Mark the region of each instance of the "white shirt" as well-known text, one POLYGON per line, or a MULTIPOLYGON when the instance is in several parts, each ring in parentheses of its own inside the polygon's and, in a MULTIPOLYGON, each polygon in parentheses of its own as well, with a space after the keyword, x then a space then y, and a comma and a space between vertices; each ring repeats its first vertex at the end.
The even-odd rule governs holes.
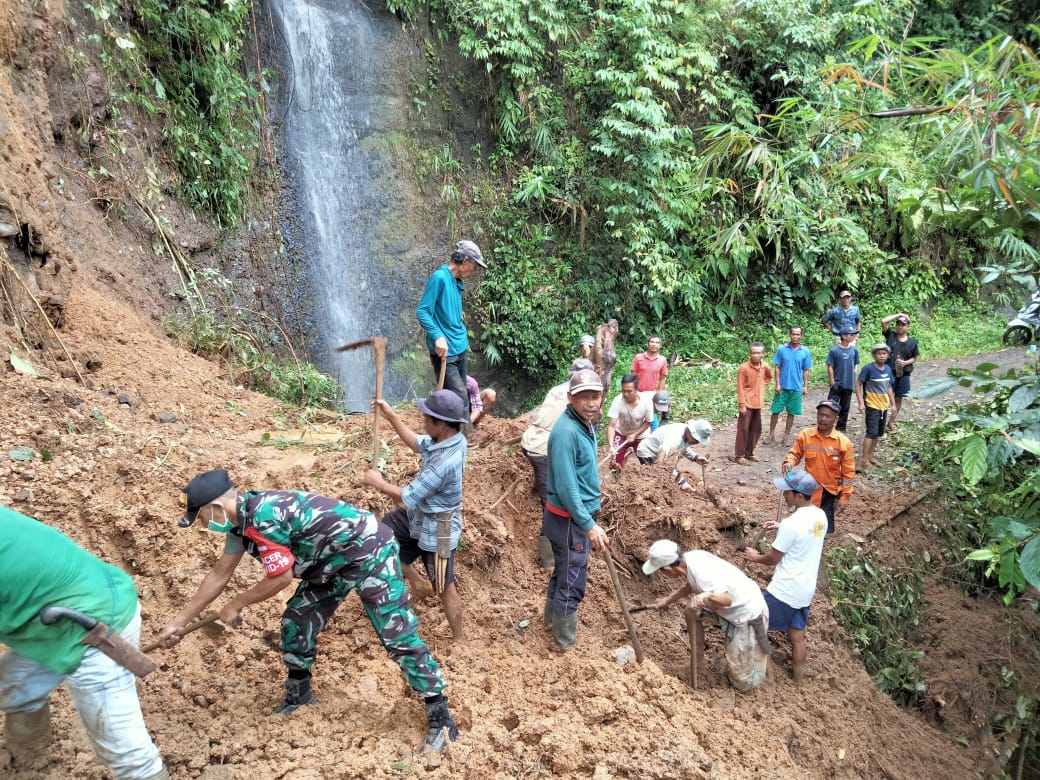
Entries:
POLYGON ((772 546, 784 554, 766 589, 774 597, 795 609, 809 606, 814 595, 827 525, 826 515, 820 508, 811 505, 798 509, 782 521, 772 546))
POLYGON ((637 449, 637 458, 656 460, 660 452, 683 451, 685 456, 691 459, 693 454, 688 451, 688 445, 685 439, 685 434, 687 427, 685 423, 671 423, 659 427, 656 431, 643 439, 637 449))
POLYGON ((687 578, 689 584, 695 593, 705 592, 707 593, 728 594, 732 600, 731 606, 719 609, 710 608, 718 615, 731 623, 739 625, 745 624, 757 618, 766 612, 767 606, 759 586, 738 568, 731 563, 709 552, 702 550, 694 550, 684 554, 684 560, 687 566, 687 578))
POLYGON ((566 408, 568 401, 569 380, 551 388, 542 404, 531 412, 528 417, 529 426, 521 436, 521 446, 524 450, 547 458, 548 439, 553 427, 566 408))
POLYGON ((615 422, 617 432, 626 437, 636 432, 644 422, 651 424, 654 416, 652 401, 648 402, 643 397, 639 397, 635 406, 629 406, 622 395, 618 395, 613 401, 608 412, 609 419, 615 422))

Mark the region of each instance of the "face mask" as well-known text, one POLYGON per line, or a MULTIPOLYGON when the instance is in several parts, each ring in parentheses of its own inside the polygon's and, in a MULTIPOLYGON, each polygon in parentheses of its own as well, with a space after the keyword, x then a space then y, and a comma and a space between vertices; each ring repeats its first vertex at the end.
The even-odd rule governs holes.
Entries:
POLYGON ((225 509, 221 505, 221 509, 224 516, 224 523, 217 523, 212 519, 209 521, 208 526, 209 530, 219 533, 227 533, 234 527, 227 514, 225 509))

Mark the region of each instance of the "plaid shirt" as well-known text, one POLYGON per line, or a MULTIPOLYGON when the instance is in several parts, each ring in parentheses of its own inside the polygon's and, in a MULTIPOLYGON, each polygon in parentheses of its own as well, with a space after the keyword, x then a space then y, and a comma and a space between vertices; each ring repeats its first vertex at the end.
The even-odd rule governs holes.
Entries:
POLYGON ((463 434, 457 433, 443 442, 435 442, 430 436, 417 436, 417 443, 422 459, 419 475, 402 490, 402 502, 406 507, 410 525, 410 535, 419 541, 420 550, 437 551, 437 513, 452 511, 451 534, 451 548, 456 549, 462 529, 462 480, 468 442, 463 434))

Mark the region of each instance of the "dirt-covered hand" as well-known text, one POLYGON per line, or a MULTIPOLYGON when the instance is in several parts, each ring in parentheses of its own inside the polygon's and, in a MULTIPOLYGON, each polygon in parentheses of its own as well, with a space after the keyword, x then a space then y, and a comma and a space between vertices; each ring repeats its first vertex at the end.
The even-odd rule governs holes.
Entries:
POLYGON ((161 647, 168 649, 175 647, 181 641, 181 637, 176 633, 184 627, 171 623, 164 627, 160 633, 158 639, 161 647))
POLYGON ((370 486, 377 487, 382 484, 383 478, 381 473, 376 469, 368 469, 363 478, 363 484, 370 486))

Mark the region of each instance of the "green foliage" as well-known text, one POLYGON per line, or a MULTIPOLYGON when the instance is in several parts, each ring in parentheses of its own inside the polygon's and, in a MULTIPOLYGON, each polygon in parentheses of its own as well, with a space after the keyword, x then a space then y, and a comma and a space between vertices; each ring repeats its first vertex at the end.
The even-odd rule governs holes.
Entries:
MULTIPOLYGON (((504 260, 491 266, 480 312, 484 352, 542 377, 570 357, 575 336, 613 315, 628 335, 667 323, 701 328, 783 329, 794 319, 815 320, 842 286, 850 286, 863 301, 900 299, 908 309, 930 308, 952 294, 973 303, 979 290, 976 266, 1036 276, 1038 258, 1030 202, 1034 188, 1036 59, 1012 40, 964 53, 943 46, 968 40, 960 26, 941 39, 947 15, 933 2, 924 28, 911 1, 815 3, 803 0, 710 0, 695 5, 664 0, 619 0, 589 5, 547 0, 438 0, 463 54, 481 70, 497 136, 486 174, 502 185, 469 214, 504 260), (870 112, 930 102, 951 108, 902 120, 870 119, 870 112), (966 99, 981 72, 987 91, 966 99), (990 95, 1003 114, 987 114, 990 95)), ((991 28, 1011 9, 1006 3, 963 0, 969 14, 991 28)), ((464 206, 445 202, 454 220, 464 206)), ((392 8, 407 14, 414 4, 397 3, 392 8)))
POLYGON ((232 380, 289 404, 301 407, 341 408, 343 394, 338 382, 309 363, 277 364, 250 332, 217 320, 211 312, 194 316, 181 314, 165 318, 163 324, 165 332, 182 346, 197 354, 218 357, 226 367, 232 380))
POLYGON ((907 566, 899 569, 884 566, 870 555, 859 550, 836 546, 825 550, 825 559, 830 580, 830 598, 836 618, 853 640, 866 668, 880 689, 902 705, 916 705, 922 700, 926 686, 918 663, 923 653, 912 646, 912 638, 921 622, 923 611, 923 562, 907 555, 907 566))
POLYGON ((933 434, 943 444, 936 461, 958 465, 956 489, 963 505, 971 510, 958 512, 957 522, 978 523, 985 527, 987 543, 967 552, 966 562, 984 566, 984 576, 1003 591, 1006 604, 1023 592, 1027 583, 1040 588, 1040 437, 1040 379, 1035 352, 1030 355, 1024 368, 998 373, 994 364, 981 364, 972 370, 950 368, 949 377, 924 384, 913 394, 931 398, 956 384, 974 389, 976 400, 951 414, 937 426, 933 434))
POLYGON ((243 0, 226 0, 218 5, 196 0, 172 3, 167 0, 127 0, 122 6, 111 0, 98 0, 84 5, 97 22, 100 33, 94 37, 102 49, 102 58, 116 99, 163 117, 163 135, 179 174, 182 189, 188 202, 228 225, 234 225, 241 215, 254 154, 258 148, 261 111, 258 74, 242 72, 241 61, 251 5, 243 0))

